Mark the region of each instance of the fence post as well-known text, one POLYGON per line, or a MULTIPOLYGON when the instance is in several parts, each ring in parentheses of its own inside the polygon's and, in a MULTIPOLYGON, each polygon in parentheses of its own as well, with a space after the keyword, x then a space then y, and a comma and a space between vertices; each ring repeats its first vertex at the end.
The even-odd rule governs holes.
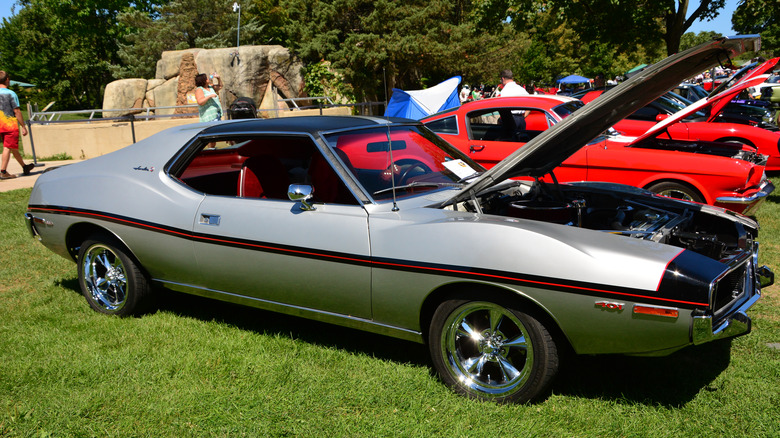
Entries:
POLYGON ((37 162, 37 157, 35 151, 34 143, 33 138, 32 125, 29 120, 25 122, 28 128, 28 132, 31 149, 32 157, 33 155, 33 162, 34 166, 39 166, 37 162))
POLYGON ((130 114, 128 115, 130 122, 132 136, 132 140, 133 144, 136 143, 136 139, 134 127, 134 120, 135 118, 133 114, 130 114))

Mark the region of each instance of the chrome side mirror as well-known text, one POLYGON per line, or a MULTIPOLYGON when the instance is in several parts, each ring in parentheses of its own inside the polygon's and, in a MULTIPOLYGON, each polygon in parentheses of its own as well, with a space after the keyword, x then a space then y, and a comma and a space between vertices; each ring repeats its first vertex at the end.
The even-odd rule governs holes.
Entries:
POLYGON ((310 201, 313 197, 314 189, 312 185, 298 184, 291 184, 288 188, 288 198, 292 201, 299 202, 301 203, 300 208, 305 211, 312 211, 316 209, 310 201))

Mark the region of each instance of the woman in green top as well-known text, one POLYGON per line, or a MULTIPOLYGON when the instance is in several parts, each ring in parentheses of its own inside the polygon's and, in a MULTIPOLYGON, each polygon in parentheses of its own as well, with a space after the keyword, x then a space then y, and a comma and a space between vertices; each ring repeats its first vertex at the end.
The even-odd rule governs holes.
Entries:
POLYGON ((217 94, 221 88, 221 80, 217 85, 213 85, 210 78, 206 74, 200 73, 195 78, 195 83, 197 87, 195 90, 195 97, 199 107, 199 116, 201 122, 208 122, 220 120, 222 116, 222 108, 217 94))

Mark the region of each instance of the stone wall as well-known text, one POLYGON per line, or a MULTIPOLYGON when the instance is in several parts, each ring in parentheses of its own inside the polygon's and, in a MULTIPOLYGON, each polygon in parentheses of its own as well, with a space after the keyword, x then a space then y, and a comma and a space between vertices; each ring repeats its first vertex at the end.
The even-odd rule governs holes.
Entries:
MULTIPOLYGON (((278 103, 278 99, 304 97, 303 64, 281 45, 265 46, 243 46, 239 48, 203 49, 193 49, 163 52, 157 63, 155 79, 123 79, 109 83, 105 89, 103 107, 107 117, 140 112, 142 108, 183 105, 188 102, 187 95, 195 91, 194 78, 196 74, 217 72, 224 83, 219 95, 224 110, 238 97, 252 97, 260 109, 287 109, 286 105, 278 103), (106 111, 137 107, 139 111, 106 111)), ((168 115, 179 113, 197 112, 194 108, 156 110, 158 115, 168 115)))

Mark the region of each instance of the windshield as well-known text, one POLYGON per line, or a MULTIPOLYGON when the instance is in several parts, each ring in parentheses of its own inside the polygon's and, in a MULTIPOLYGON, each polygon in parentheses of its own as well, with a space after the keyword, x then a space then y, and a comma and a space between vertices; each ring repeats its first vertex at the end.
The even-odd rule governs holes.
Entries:
POLYGON ((687 86, 688 93, 687 98, 691 101, 697 101, 703 98, 708 97, 708 92, 702 87, 698 85, 693 85, 688 87, 687 86))
POLYGON ((571 101, 558 106, 553 109, 554 112, 559 115, 562 119, 566 117, 571 114, 578 109, 584 106, 584 103, 580 101, 571 101))
POLYGON ((396 188, 410 186, 396 194, 400 196, 407 196, 421 190, 431 190, 439 187, 455 185, 460 181, 484 170, 481 166, 424 127, 409 125, 404 125, 343 132, 325 135, 325 139, 350 172, 352 172, 364 189, 378 201, 391 199, 393 195, 390 189, 394 184, 396 188))
MULTIPOLYGON (((673 96, 669 96, 674 93, 669 93, 658 98, 655 102, 656 105, 665 108, 666 112, 671 115, 683 109, 692 104, 690 100, 675 94, 673 96)), ((701 111, 698 111, 686 117, 686 120, 697 118, 706 117, 705 113, 701 111)))

